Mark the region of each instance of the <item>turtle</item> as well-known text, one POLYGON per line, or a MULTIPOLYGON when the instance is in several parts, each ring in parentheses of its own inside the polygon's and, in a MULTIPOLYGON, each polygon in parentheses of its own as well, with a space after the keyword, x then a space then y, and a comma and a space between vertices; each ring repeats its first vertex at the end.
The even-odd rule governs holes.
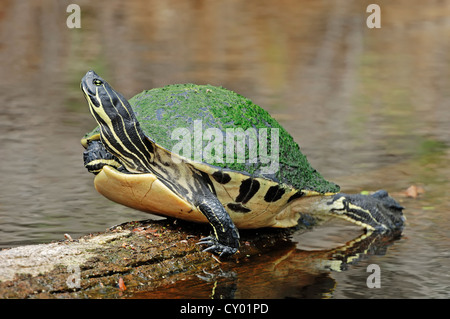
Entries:
POLYGON ((89 110, 99 126, 82 137, 84 164, 88 171, 95 174, 94 185, 98 192, 113 201, 144 212, 201 223, 209 223, 212 227, 211 235, 200 239, 199 244, 206 245, 205 250, 221 256, 235 255, 240 246, 240 237, 238 229, 252 229, 269 227, 280 228, 294 227, 303 222, 305 216, 311 216, 316 221, 335 216, 357 224, 367 231, 383 232, 401 229, 404 223, 403 207, 382 189, 369 195, 339 193, 341 187, 327 180, 312 167, 293 138, 268 112, 243 96, 222 87, 192 84, 174 84, 141 92, 128 100, 91 69, 82 79, 80 85, 88 104, 89 110))

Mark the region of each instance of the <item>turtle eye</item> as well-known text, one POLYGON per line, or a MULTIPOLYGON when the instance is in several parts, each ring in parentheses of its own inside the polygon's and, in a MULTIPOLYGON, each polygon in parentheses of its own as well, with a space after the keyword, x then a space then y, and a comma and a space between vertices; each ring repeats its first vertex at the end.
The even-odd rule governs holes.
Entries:
POLYGON ((103 84, 103 82, 102 81, 98 79, 94 79, 93 82, 94 85, 99 86, 103 84))

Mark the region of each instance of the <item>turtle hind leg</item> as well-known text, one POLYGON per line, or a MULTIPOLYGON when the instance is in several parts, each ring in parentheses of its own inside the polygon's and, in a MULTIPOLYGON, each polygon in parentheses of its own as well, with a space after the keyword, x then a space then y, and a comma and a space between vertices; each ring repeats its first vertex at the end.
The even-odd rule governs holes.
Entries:
POLYGON ((198 244, 202 244, 210 246, 203 251, 209 251, 222 256, 232 255, 237 252, 239 245, 239 233, 227 211, 215 196, 211 195, 202 199, 201 203, 198 206, 199 210, 204 214, 213 228, 214 232, 214 236, 205 237, 200 240, 198 244))
POLYGON ((381 232, 402 229, 404 225, 405 219, 402 211, 403 207, 399 204, 382 189, 370 195, 350 194, 339 193, 333 196, 331 200, 326 203, 330 213, 337 216, 345 219, 362 226, 367 229, 381 232))

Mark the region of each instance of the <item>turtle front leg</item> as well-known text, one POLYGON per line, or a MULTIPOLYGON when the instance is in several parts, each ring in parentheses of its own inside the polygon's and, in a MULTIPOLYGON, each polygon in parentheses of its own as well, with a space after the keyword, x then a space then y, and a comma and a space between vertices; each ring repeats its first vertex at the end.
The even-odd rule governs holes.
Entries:
POLYGON ((202 244, 210 246, 203 251, 210 251, 221 256, 226 256, 235 254, 239 247, 239 233, 228 213, 220 202, 215 196, 211 195, 202 199, 201 203, 198 206, 199 210, 204 214, 213 228, 214 232, 214 236, 205 237, 200 240, 198 244, 202 244))
POLYGON ((122 165, 119 160, 106 149, 103 144, 100 140, 92 140, 88 142, 87 147, 83 154, 84 164, 87 170, 91 173, 97 175, 102 169, 106 165, 113 167, 118 170, 124 170, 122 165))

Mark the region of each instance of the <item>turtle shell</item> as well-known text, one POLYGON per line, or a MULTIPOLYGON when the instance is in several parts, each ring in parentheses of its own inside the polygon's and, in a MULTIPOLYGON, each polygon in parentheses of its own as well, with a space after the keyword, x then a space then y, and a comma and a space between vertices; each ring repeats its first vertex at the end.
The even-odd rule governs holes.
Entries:
MULTIPOLYGON (((309 190, 321 193, 334 193, 339 191, 339 187, 333 183, 326 181, 308 162, 306 156, 302 154, 298 145, 290 134, 266 111, 247 98, 224 88, 207 85, 181 84, 183 85, 171 85, 141 92, 129 100, 143 131, 149 138, 162 147, 197 162, 202 162, 228 170, 248 175, 265 177, 279 183, 287 184, 298 190, 309 190), (227 139, 227 132, 238 136, 240 128, 242 132, 254 132, 258 133, 257 142, 258 146, 256 162, 249 152, 249 136, 245 135, 245 158, 243 163, 238 157, 239 151, 233 151, 234 160, 228 160, 227 143, 232 139, 227 139), (198 156, 198 150, 207 150, 215 141, 208 134, 210 128, 218 129, 212 132, 222 132, 223 156, 205 156, 204 152, 198 156), (278 169, 272 172, 267 168, 270 164, 261 160, 260 153, 266 153, 273 160, 277 160, 278 169), (275 130, 278 136, 278 149, 272 148, 275 130), (261 144, 266 136, 266 150, 262 152, 261 144), (179 147, 189 145, 187 154, 180 152, 187 150, 179 147), (266 135, 259 134, 262 128, 266 135), (270 154, 273 149, 279 154, 270 154)), ((239 143, 234 139, 235 146, 239 143)), ((216 147, 212 152, 218 152, 216 147)))

